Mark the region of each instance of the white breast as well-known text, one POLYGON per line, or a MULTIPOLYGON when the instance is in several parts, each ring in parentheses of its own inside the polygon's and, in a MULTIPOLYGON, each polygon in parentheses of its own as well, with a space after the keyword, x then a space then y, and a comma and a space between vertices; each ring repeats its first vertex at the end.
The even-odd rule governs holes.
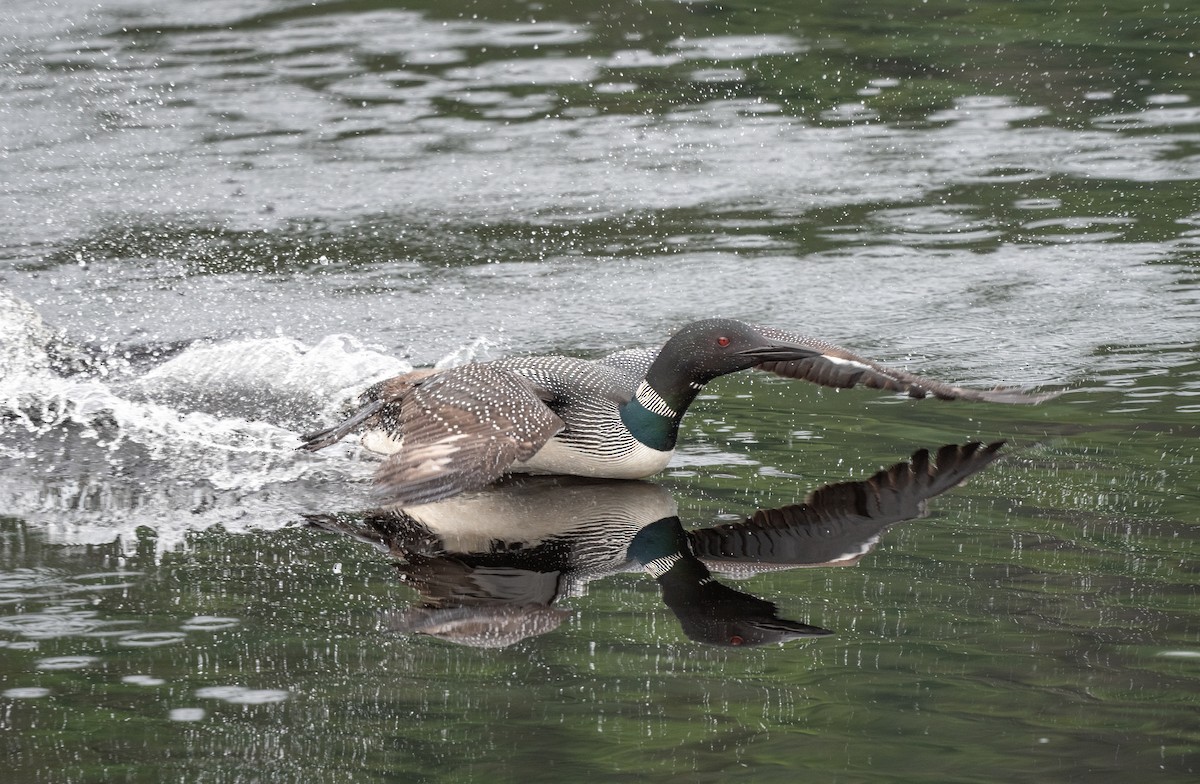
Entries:
POLYGON ((673 452, 656 450, 630 439, 631 446, 618 452, 600 455, 584 453, 558 438, 552 438, 540 451, 527 461, 514 464, 511 470, 515 472, 560 474, 619 479, 636 479, 648 477, 663 470, 671 459, 673 452))

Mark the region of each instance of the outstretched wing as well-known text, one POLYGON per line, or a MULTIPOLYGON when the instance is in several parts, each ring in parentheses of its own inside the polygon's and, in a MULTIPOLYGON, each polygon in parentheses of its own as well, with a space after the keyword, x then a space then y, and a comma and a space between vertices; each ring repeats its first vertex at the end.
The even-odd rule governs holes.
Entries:
POLYGON ((779 361, 766 359, 755 367, 785 377, 806 380, 828 387, 846 388, 861 385, 872 388, 902 392, 914 398, 923 398, 929 395, 946 400, 966 400, 1016 404, 1036 404, 1057 396, 1058 392, 1042 393, 1028 393, 1018 389, 1004 388, 981 390, 959 387, 899 370, 891 369, 854 354, 840 347, 806 336, 798 335, 770 328, 758 327, 759 331, 768 339, 794 346, 811 348, 813 355, 803 358, 779 361))
POLYGON ((375 474, 376 494, 381 502, 402 505, 424 504, 487 485, 504 474, 515 462, 529 459, 565 426, 563 421, 544 403, 549 394, 518 374, 484 364, 472 364, 440 372, 417 384, 401 399, 397 427, 403 438, 401 449, 387 459, 375 474))

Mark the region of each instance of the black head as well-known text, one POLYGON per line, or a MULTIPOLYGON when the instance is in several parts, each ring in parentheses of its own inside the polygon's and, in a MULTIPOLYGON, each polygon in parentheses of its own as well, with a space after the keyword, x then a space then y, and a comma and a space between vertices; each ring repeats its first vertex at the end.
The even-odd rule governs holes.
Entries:
POLYGON ((765 361, 785 361, 813 356, 816 352, 811 348, 772 338, 758 327, 734 319, 709 319, 688 324, 672 336, 660 352, 658 364, 664 365, 663 371, 681 374, 693 382, 704 383, 722 375, 751 368, 765 361))

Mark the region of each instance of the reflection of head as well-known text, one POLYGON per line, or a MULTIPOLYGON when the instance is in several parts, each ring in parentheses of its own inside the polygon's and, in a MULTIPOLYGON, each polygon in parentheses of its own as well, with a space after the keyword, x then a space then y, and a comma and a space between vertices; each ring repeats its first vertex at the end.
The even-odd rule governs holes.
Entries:
POLYGON ((778 617, 776 604, 727 587, 713 580, 696 588, 687 587, 680 591, 666 576, 660 579, 665 602, 677 616, 685 633, 693 640, 721 646, 753 646, 832 634, 829 630, 778 617))
POLYGON ((773 603, 730 588, 716 581, 706 567, 692 553, 688 546, 688 540, 677 517, 669 517, 658 521, 639 532, 630 547, 630 553, 661 585, 664 601, 677 617, 685 634, 696 641, 725 646, 760 645, 831 634, 828 630, 778 617, 776 607, 773 603))

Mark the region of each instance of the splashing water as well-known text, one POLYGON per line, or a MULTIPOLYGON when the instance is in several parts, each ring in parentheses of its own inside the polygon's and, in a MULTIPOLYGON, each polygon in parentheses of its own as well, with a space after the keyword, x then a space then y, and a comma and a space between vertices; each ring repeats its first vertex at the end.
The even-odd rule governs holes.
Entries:
MULTIPOLYGON (((55 540, 76 543, 136 540, 135 529, 144 524, 158 532, 160 549, 177 545, 188 531, 219 523, 239 530, 275 527, 293 522, 305 503, 346 486, 355 487, 365 474, 353 446, 319 459, 296 451, 297 430, 334 416, 369 383, 412 368, 344 336, 330 336, 311 346, 285 338, 196 343, 148 370, 139 370, 121 356, 74 347, 46 325, 30 305, 0 291, 0 461, 6 468, 0 481, 0 509, 49 528, 55 540)), ((477 346, 462 349, 472 355, 477 346)))

